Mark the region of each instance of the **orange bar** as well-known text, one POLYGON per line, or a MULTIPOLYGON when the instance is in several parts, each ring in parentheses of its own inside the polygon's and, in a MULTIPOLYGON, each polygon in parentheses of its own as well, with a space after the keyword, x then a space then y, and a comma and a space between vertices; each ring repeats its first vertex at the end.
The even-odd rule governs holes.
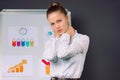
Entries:
POLYGON ((20 72, 23 72, 24 70, 23 66, 20 66, 20 72))
POLYGON ((19 68, 16 68, 16 72, 18 73, 19 72, 19 68))
POLYGON ((50 66, 47 65, 46 68, 46 73, 47 75, 50 74, 50 66))
POLYGON ((12 73, 16 72, 14 71, 16 70, 11 70, 12 73))

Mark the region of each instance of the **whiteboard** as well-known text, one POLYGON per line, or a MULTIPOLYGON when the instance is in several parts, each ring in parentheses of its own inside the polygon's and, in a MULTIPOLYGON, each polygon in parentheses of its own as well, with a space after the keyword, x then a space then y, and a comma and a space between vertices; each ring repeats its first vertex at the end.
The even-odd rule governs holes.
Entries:
MULTIPOLYGON (((1 19, 0 22, 1 33, 0 36, 0 40, 2 40, 2 43, 0 43, 1 47, 0 51, 1 51, 0 55, 2 56, 0 59, 1 59, 2 67, 0 68, 2 71, 2 80, 49 80, 50 76, 51 67, 44 64, 42 60, 42 53, 44 48, 44 44, 47 39, 48 38, 52 36, 53 34, 52 30, 51 30, 49 22, 47 21, 46 14, 46 9, 3 9, 3 10, 0 14, 1 19)), ((71 22, 71 14, 69 10, 68 12, 69 18, 70 24, 71 22)))

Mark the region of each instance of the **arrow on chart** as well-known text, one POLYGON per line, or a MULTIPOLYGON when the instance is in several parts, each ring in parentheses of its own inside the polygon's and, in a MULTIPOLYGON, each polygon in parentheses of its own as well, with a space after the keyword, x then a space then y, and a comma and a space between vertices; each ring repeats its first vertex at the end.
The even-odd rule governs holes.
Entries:
POLYGON ((45 65, 49 65, 50 67, 50 62, 46 61, 47 60, 42 59, 42 61, 45 65))

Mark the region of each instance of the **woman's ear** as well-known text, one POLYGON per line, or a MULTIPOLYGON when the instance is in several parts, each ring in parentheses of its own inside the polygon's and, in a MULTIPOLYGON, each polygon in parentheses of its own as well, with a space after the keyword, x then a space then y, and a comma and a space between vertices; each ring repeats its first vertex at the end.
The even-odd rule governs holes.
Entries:
POLYGON ((69 16, 67 14, 66 16, 67 20, 69 20, 69 16))

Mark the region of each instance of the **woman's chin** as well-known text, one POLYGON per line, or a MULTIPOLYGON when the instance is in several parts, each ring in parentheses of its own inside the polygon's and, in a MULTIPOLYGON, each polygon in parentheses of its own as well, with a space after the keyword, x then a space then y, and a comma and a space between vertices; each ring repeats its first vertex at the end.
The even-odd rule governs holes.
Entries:
POLYGON ((64 33, 62 32, 58 34, 62 35, 64 33))

